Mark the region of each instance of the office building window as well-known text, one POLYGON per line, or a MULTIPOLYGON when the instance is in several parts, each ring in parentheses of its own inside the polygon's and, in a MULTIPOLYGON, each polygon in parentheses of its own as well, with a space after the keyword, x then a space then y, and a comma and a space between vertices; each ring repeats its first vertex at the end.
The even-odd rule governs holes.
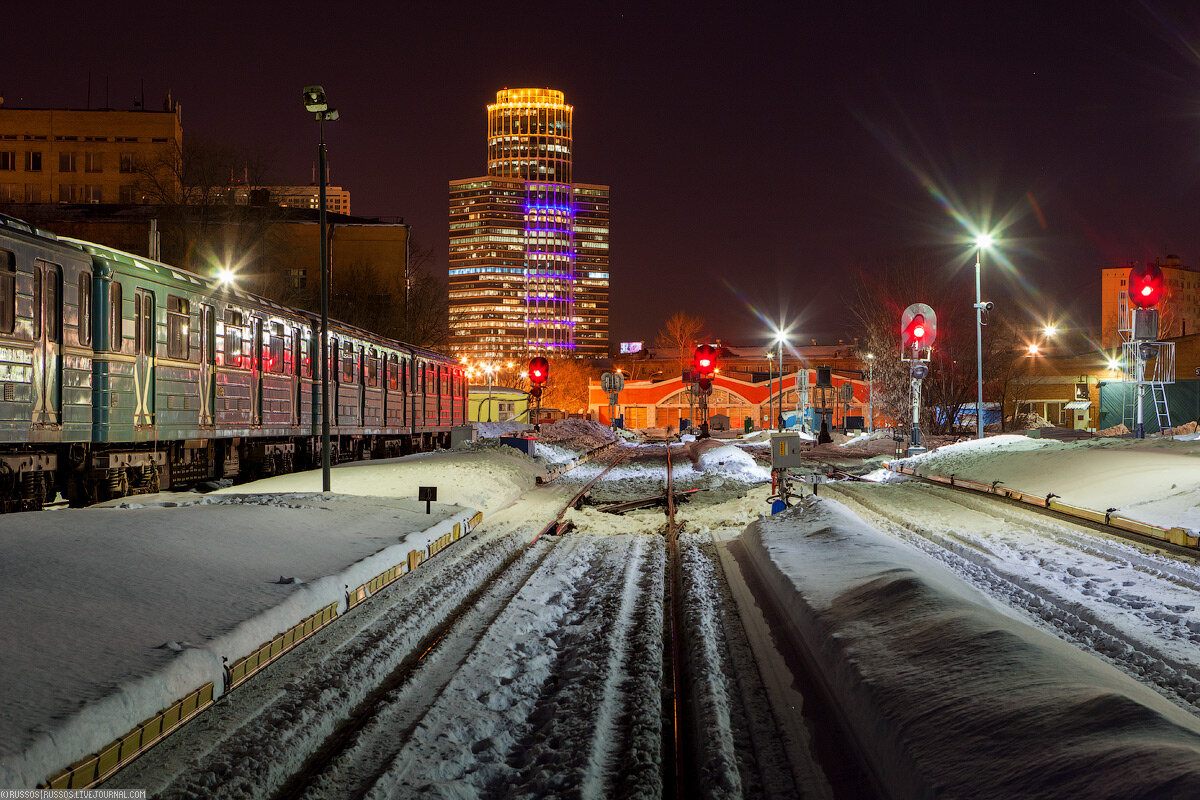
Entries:
POLYGON ((119 172, 122 173, 133 173, 135 170, 135 154, 131 153, 120 153, 119 172))
POLYGON ((99 152, 89 152, 85 154, 85 172, 94 173, 102 172, 103 168, 103 154, 99 152))
POLYGON ((25 171, 30 172, 42 172, 42 152, 38 151, 26 151, 24 162, 25 171))
POLYGON ((5 171, 12 171, 16 169, 16 155, 15 151, 0 151, 0 170, 5 171))
POLYGON ((77 154, 73 152, 59 152, 59 172, 75 172, 77 167, 77 154))

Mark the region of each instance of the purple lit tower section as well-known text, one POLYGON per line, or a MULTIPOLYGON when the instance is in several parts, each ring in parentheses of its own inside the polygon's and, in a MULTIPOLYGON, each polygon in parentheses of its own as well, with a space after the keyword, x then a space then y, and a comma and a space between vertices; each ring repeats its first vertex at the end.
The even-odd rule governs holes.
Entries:
POLYGON ((539 354, 555 357, 602 357, 608 355, 609 231, 609 186, 571 183, 573 108, 564 103, 563 93, 549 89, 507 89, 497 93, 497 102, 488 106, 488 176, 450 181, 450 343, 455 356, 487 366, 539 354))

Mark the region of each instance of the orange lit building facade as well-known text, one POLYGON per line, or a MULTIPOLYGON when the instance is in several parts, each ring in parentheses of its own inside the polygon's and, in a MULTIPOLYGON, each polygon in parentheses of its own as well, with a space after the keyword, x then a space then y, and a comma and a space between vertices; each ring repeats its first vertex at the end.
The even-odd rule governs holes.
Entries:
POLYGON ((560 91, 548 89, 504 89, 488 107, 488 175, 449 182, 449 295, 450 347, 456 356, 483 362, 507 361, 538 353, 553 356, 603 357, 608 355, 609 237, 609 186, 573 183, 573 110, 560 91))
MULTIPOLYGON (((1158 307, 1160 311, 1159 326, 1159 339, 1172 339, 1200 332, 1200 271, 1183 265, 1176 255, 1169 255, 1164 259, 1155 261, 1164 274, 1164 294, 1158 307)), ((1102 344, 1107 349, 1120 348, 1121 338, 1118 331, 1118 313, 1119 293, 1126 292, 1131 267, 1127 266, 1106 268, 1102 269, 1102 344)))
MULTIPOLYGON (((168 100, 168 111, 129 110, 31 109, 0 107, 0 203, 148 203, 139 191, 139 178, 149 165, 174 163, 182 149, 181 106, 168 100)), ((178 192, 178 178, 164 168, 159 180, 162 190, 178 192)))

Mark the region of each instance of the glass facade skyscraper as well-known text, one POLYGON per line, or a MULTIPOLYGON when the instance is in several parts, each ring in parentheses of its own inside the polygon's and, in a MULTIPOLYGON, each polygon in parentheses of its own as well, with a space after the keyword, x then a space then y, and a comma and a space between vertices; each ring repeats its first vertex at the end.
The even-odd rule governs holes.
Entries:
POLYGON ((571 183, 573 147, 573 107, 565 103, 563 93, 552 89, 504 89, 488 107, 488 175, 449 182, 449 288, 450 345, 455 355, 483 362, 507 361, 533 355, 599 357, 608 355, 609 223, 609 186, 571 183))

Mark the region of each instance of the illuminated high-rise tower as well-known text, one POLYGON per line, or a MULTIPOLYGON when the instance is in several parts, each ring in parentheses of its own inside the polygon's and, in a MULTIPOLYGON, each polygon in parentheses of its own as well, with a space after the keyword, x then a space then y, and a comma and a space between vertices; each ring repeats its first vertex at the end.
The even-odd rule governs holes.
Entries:
POLYGON ((573 107, 565 103, 563 92, 549 89, 506 89, 497 93, 496 103, 488 105, 488 171, 486 176, 450 181, 449 307, 451 347, 455 355, 486 363, 519 359, 534 353, 561 356, 601 357, 608 354, 609 218, 609 186, 572 183, 573 107))

